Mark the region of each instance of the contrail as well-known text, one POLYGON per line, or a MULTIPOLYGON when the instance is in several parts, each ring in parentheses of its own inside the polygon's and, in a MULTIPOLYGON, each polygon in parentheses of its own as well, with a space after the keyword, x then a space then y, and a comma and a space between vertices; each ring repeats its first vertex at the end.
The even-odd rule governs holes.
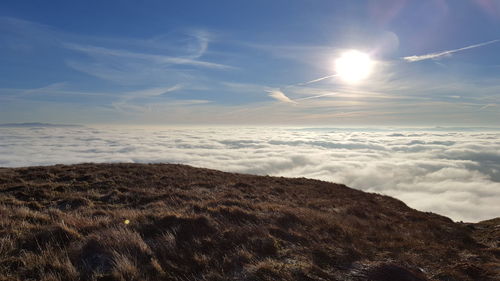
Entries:
POLYGON ((452 54, 458 52, 483 46, 495 43, 500 41, 500 39, 495 39, 497 40, 494 40, 465 47, 457 49, 450 50, 439 52, 433 53, 417 56, 411 56, 403 57, 403 59, 409 62, 415 62, 430 59, 434 59, 443 56, 452 54))
MULTIPOLYGON (((445 51, 426 54, 417 56, 418 55, 402 57, 405 61, 410 62, 415 62, 424 60, 433 59, 470 49, 476 48, 499 42, 500 42, 500 38, 482 43, 472 45, 457 49, 454 49, 445 51)), ((268 91, 270 96, 277 100, 288 103, 296 103, 303 100, 318 98, 325 96, 329 96, 336 95, 332 93, 319 95, 297 99, 290 99, 284 92, 279 89, 275 90, 268 91)), ((298 86, 304 86, 310 84, 319 82, 326 79, 338 76, 338 74, 329 75, 309 81, 290 85, 281 88, 285 89, 298 86)), ((493 106, 495 105, 488 105, 483 106, 480 110, 493 106)))
POLYGON ((338 76, 338 74, 332 74, 334 75, 330 75, 323 77, 319 78, 309 81, 300 83, 287 86, 284 88, 288 88, 296 86, 302 86, 314 83, 330 78, 338 76))
MULTIPOLYGON (((308 97, 297 99, 290 99, 284 92, 279 89, 275 89, 273 90, 268 90, 269 96, 279 101, 287 103, 295 103, 296 105, 297 101, 300 101, 310 99, 318 98, 320 97, 334 95, 332 94, 325 94, 308 97)), ((337 76, 339 75, 337 74, 332 74, 334 75, 330 75, 319 78, 309 81, 296 84, 289 85, 285 87, 282 89, 286 89, 291 87, 302 86, 314 83, 330 78, 337 76)))
POLYGON ((483 106, 479 109, 479 111, 483 110, 487 108, 493 107, 497 107, 499 105, 495 104, 487 104, 483 106))
POLYGON ((333 96, 337 94, 335 93, 327 93, 329 94, 324 94, 313 96, 303 98, 295 99, 293 100, 296 101, 300 101, 305 100, 318 98, 326 96, 333 96))

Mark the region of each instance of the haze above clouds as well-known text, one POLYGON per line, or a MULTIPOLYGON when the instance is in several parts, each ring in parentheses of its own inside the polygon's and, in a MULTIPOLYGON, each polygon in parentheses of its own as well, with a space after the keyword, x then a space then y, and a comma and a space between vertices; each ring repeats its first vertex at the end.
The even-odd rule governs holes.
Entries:
POLYGON ((335 129, 234 128, 174 129, 134 129, 84 128, 0 128, 0 166, 13 167, 37 165, 68 164, 87 162, 131 162, 144 163, 157 162, 180 163, 232 172, 293 177, 306 177, 336 182, 367 191, 381 193, 396 197, 416 209, 435 212, 450 217, 455 220, 476 221, 492 218, 500 214, 500 149, 500 132, 454 131, 378 131, 335 129))

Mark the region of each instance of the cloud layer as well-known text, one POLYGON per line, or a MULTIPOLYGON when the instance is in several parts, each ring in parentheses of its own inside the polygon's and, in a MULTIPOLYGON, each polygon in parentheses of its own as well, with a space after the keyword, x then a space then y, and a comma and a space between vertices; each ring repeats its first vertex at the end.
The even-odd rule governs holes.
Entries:
POLYGON ((336 182, 367 191, 387 194, 402 200, 410 206, 420 210, 436 212, 450 217, 455 220, 477 221, 491 218, 500 215, 500 132, 452 131, 380 131, 333 129, 234 128, 181 129, 177 128, 145 129, 85 128, 0 128, 0 166, 11 167, 34 165, 68 164, 86 162, 158 162, 181 163, 233 172, 296 177, 307 177, 336 182))

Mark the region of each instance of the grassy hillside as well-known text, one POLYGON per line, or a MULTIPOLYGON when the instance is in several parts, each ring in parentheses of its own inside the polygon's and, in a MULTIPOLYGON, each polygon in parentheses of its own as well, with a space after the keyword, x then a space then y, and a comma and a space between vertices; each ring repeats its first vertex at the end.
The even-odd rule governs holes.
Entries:
POLYGON ((158 164, 80 164, 82 165, 0 169, 0 280, 372 280, 376 281, 465 280, 500 280, 500 219, 475 224, 455 223, 444 216, 417 211, 390 197, 366 193, 337 184, 307 179, 294 179, 234 174, 180 165, 158 164))

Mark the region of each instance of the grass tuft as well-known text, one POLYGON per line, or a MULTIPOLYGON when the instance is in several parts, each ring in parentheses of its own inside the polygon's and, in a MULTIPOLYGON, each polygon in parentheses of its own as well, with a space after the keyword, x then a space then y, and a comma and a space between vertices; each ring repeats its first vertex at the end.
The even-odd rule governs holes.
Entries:
POLYGON ((79 164, 81 165, 0 169, 0 280, 18 281, 25 280, 69 281, 86 280, 156 280, 179 281, 273 280, 424 281, 478 281, 495 281, 500 276, 499 233, 500 218, 475 224, 457 223, 436 214, 415 211, 398 200, 385 196, 366 193, 341 185, 314 180, 278 178, 226 173, 180 165, 150 164, 79 164))

